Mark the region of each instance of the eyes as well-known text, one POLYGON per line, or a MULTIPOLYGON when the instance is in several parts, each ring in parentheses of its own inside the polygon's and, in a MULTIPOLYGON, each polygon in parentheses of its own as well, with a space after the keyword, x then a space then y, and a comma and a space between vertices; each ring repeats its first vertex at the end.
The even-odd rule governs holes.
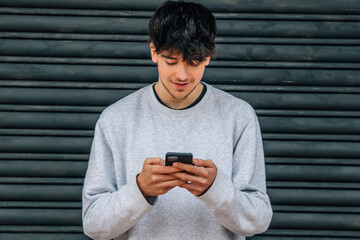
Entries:
POLYGON ((170 61, 172 62, 168 61, 165 61, 167 65, 172 66, 172 65, 176 65, 177 63, 177 61, 170 61))
MULTIPOLYGON (((176 65, 178 62, 179 61, 173 60, 165 60, 166 64, 170 66, 176 65)), ((189 63, 189 65, 194 67, 199 66, 201 62, 197 61, 193 61, 189 63)))

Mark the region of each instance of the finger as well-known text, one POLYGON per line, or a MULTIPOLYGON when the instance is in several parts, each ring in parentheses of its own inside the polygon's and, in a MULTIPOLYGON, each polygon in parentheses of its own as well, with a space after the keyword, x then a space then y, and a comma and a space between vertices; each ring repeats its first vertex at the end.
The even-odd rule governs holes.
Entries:
POLYGON ((164 182, 157 184, 157 187, 160 189, 173 188, 177 186, 184 185, 182 184, 188 183, 180 179, 174 179, 176 180, 172 180, 164 182))
POLYGON ((157 158, 146 158, 144 164, 149 165, 164 165, 164 160, 159 157, 155 157, 157 158))
POLYGON ((200 177, 191 175, 187 173, 181 172, 177 173, 174 173, 170 175, 174 176, 186 182, 190 182, 196 184, 198 184, 204 186, 208 184, 207 179, 205 178, 200 177))
POLYGON ((150 180, 151 180, 152 183, 158 183, 170 181, 174 180, 179 179, 178 177, 170 175, 171 174, 165 174, 161 175, 162 174, 158 175, 152 175, 150 180))
POLYGON ((203 188, 200 186, 196 184, 191 183, 187 183, 179 186, 179 187, 186 189, 191 193, 197 196, 204 192, 203 188))
POLYGON ((182 171, 181 169, 170 166, 154 166, 154 170, 153 168, 154 173, 159 174, 169 174, 182 171))
POLYGON ((184 188, 190 191, 194 191, 199 189, 197 188, 201 187, 196 184, 192 183, 185 183, 181 185, 178 187, 184 188))
POLYGON ((158 183, 174 180, 179 179, 175 176, 169 175, 152 175, 150 180, 151 180, 152 183, 158 183))
POLYGON ((174 162, 172 166, 179 169, 184 170, 188 172, 190 172, 194 171, 195 166, 191 165, 192 164, 187 164, 180 162, 174 162))
POLYGON ((198 167, 188 164, 180 163, 181 162, 177 162, 173 164, 173 166, 179 169, 184 170, 189 173, 192 173, 199 176, 206 178, 209 176, 208 171, 206 168, 198 167))
POLYGON ((216 167, 212 160, 208 159, 208 160, 197 159, 193 159, 193 164, 199 167, 211 168, 216 167))

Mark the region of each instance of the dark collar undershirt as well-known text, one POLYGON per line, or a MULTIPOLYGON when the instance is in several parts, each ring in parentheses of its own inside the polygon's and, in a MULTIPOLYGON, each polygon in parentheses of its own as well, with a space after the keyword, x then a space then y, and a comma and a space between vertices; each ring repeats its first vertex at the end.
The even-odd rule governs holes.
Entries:
MULTIPOLYGON (((193 103, 186 107, 185 108, 177 109, 175 110, 183 110, 188 109, 194 106, 201 101, 201 100, 204 96, 207 90, 207 88, 205 84, 203 84, 203 88, 201 93, 200 95, 193 103)), ((155 84, 152 85, 153 91, 158 101, 163 105, 171 109, 174 109, 172 108, 171 108, 164 103, 160 98, 157 93, 155 89, 155 84)))

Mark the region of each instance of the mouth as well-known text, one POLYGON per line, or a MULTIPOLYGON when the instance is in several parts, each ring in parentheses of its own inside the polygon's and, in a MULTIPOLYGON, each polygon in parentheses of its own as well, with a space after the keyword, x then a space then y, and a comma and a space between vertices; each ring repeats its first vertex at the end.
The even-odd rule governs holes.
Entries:
POLYGON ((185 88, 188 84, 189 86, 189 83, 185 83, 173 82, 173 84, 174 84, 176 88, 181 89, 185 88))

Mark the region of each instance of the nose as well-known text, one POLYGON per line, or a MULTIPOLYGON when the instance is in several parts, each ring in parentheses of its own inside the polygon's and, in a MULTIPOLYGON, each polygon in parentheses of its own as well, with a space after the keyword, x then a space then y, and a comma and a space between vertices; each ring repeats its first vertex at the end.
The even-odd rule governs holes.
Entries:
POLYGON ((188 79, 188 73, 187 64, 184 62, 180 63, 182 64, 178 64, 177 78, 182 81, 184 81, 188 79))

